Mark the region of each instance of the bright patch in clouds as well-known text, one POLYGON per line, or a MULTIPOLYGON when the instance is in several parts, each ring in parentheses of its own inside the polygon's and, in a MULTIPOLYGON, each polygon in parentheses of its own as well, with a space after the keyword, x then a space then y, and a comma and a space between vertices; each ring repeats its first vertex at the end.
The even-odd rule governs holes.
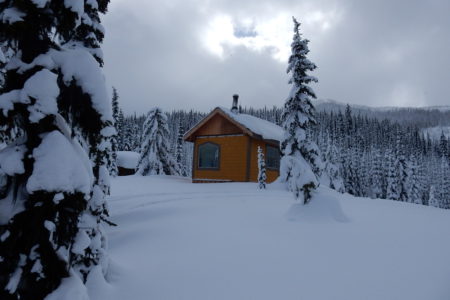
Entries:
MULTIPOLYGON (((202 43, 210 53, 224 59, 234 47, 243 47, 256 52, 268 51, 273 58, 281 62, 286 62, 290 54, 290 44, 292 40, 292 13, 279 13, 275 17, 255 19, 249 18, 245 18, 238 20, 229 15, 221 14, 214 16, 210 21, 205 32, 201 35, 202 43)), ((335 10, 327 12, 316 10, 307 15, 302 21, 302 33, 305 32, 316 35, 327 31, 339 20, 339 15, 335 10)))

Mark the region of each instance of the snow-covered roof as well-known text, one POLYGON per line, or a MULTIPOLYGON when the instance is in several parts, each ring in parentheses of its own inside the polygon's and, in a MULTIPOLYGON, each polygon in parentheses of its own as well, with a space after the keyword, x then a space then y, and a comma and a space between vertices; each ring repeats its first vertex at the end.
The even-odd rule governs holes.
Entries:
POLYGON ((245 127, 252 132, 256 134, 261 136, 263 139, 281 141, 284 135, 284 131, 282 127, 270 122, 247 114, 237 113, 233 113, 230 109, 222 107, 217 107, 222 111, 228 116, 235 121, 245 127))
POLYGON ((134 169, 137 167, 139 159, 139 153, 131 151, 117 151, 117 165, 120 167, 128 169, 134 169))

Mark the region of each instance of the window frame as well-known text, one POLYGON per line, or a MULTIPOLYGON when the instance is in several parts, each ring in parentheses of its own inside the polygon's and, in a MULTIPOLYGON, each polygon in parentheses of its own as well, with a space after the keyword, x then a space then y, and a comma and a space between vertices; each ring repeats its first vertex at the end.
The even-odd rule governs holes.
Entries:
POLYGON ((265 147, 265 159, 266 169, 270 170, 279 171, 280 169, 281 156, 281 152, 278 146, 270 145, 271 144, 266 144, 265 147), (278 151, 278 166, 276 167, 270 167, 268 163, 268 148, 273 148, 278 151))
POLYGON ((200 170, 220 170, 221 152, 221 145, 213 142, 208 142, 210 141, 199 144, 198 143, 197 150, 197 169, 200 170), (201 167, 200 164, 200 149, 202 146, 209 145, 207 144, 211 145, 216 146, 218 150, 218 160, 217 167, 201 167))

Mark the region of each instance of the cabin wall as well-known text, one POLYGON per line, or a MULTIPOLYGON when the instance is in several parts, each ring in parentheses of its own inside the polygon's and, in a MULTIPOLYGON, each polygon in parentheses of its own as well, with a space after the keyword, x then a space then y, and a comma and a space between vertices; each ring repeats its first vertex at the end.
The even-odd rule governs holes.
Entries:
POLYGON ((134 169, 124 168, 119 166, 118 169, 118 176, 127 176, 136 174, 136 169, 134 169))
POLYGON ((230 136, 199 137, 195 138, 193 165, 193 181, 200 179, 211 179, 237 181, 247 181, 247 160, 248 150, 250 143, 250 137, 243 135, 234 135, 230 136), (220 145, 220 153, 219 170, 207 170, 198 168, 198 146, 207 142, 211 142, 220 145))
MULTIPOLYGON (((267 143, 261 140, 258 140, 252 139, 251 146, 250 172, 250 181, 255 182, 259 181, 258 180, 258 157, 257 153, 258 147, 259 145, 262 149, 265 156, 266 154, 266 147, 267 143)), ((270 183, 276 180, 279 176, 279 170, 275 170, 266 168, 266 174, 267 180, 265 182, 270 183)), ((269 145, 273 146, 278 147, 278 145, 270 144, 269 145)))

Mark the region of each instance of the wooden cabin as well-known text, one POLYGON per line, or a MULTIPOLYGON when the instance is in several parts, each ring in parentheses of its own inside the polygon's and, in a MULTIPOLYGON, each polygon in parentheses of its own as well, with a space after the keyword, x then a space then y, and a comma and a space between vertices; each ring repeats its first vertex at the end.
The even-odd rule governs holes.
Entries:
POLYGON ((184 141, 194 142, 194 149, 192 175, 193 183, 206 182, 256 182, 258 174, 257 153, 258 146, 262 147, 266 161, 266 167, 267 183, 273 182, 279 176, 280 156, 279 144, 284 132, 280 126, 253 116, 239 113, 237 104, 239 95, 234 95, 232 109, 217 107, 184 135, 184 141))
POLYGON ((117 151, 117 158, 118 176, 124 176, 131 175, 135 174, 137 169, 139 158, 140 157, 139 153, 130 151, 117 151))

